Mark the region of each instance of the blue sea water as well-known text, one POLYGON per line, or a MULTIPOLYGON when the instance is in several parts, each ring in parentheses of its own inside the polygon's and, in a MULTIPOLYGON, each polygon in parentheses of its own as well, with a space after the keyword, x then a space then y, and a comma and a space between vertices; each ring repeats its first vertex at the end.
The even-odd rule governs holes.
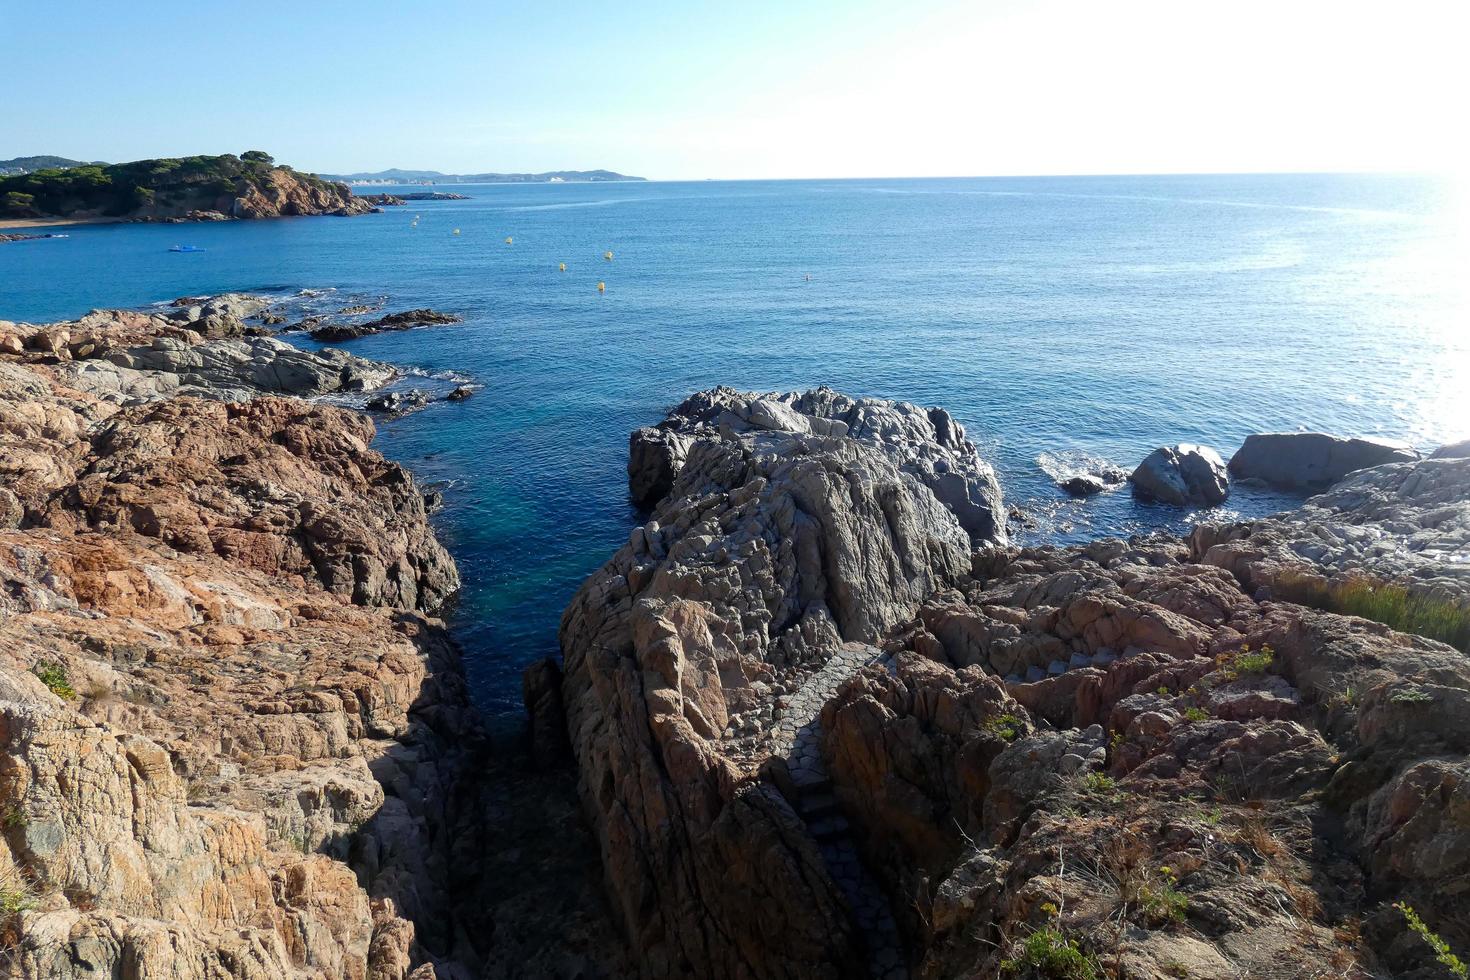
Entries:
MULTIPOLYGON (((92 307, 148 304, 180 295, 232 290, 332 290, 309 301, 324 310, 379 297, 392 309, 427 306, 463 314, 464 324, 373 336, 349 345, 360 355, 476 379, 477 395, 380 425, 379 449, 449 487, 437 525, 464 572, 465 590, 454 616, 475 694, 490 713, 517 710, 520 666, 556 649, 556 621, 575 587, 623 541, 638 516, 625 499, 626 435, 695 390, 720 383, 775 390, 828 384, 847 392, 947 406, 999 469, 1007 499, 1030 517, 1023 541, 1065 541, 1187 524, 1201 516, 1134 502, 1125 491, 1076 503, 1057 491, 1051 477, 1083 457, 1131 467, 1156 445, 1198 440, 1228 456, 1251 431, 1309 428, 1404 438, 1426 447, 1470 433, 1470 342, 1465 323, 1466 240, 1448 186, 1426 178, 1374 176, 1182 176, 1136 177, 455 186, 472 200, 414 203, 373 216, 218 224, 72 226, 67 239, 0 245, 0 317, 38 321, 73 317, 92 307), (201 254, 168 253, 173 243, 201 245, 201 254)), ((1218 515, 1266 513, 1294 501, 1241 487, 1218 515)))

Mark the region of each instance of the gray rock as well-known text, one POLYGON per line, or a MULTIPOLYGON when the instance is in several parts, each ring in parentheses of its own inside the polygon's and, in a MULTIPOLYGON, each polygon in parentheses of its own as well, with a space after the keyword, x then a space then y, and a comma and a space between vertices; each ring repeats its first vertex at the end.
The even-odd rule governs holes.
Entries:
POLYGON ((1228 478, 1225 464, 1213 449, 1191 444, 1179 444, 1172 447, 1161 447, 1149 455, 1129 477, 1136 495, 1143 498, 1176 505, 1214 506, 1223 502, 1228 494, 1228 478))
POLYGON ((1432 453, 1430 458, 1437 459, 1470 458, 1470 439, 1444 445, 1432 453))
POLYGON ((692 395, 655 428, 637 430, 630 439, 629 478, 633 499, 646 507, 660 499, 672 485, 693 442, 715 440, 731 442, 759 437, 780 440, 797 437, 850 440, 881 453, 902 471, 914 477, 950 511, 975 544, 1006 543, 1005 515, 1000 487, 992 467, 982 460, 960 424, 942 408, 924 409, 910 403, 875 399, 854 399, 824 387, 805 392, 758 394, 722 387, 692 395))
POLYGON ((1059 484, 1060 488, 1072 496, 1077 497, 1086 497, 1096 495, 1106 490, 1108 485, 1100 478, 1090 475, 1080 475, 1066 479, 1059 484))
POLYGON ((1235 479, 1257 479, 1271 486, 1300 490, 1325 489, 1357 470, 1388 463, 1414 461, 1420 455, 1405 444, 1377 439, 1347 438, 1316 432, 1296 433, 1267 433, 1250 435, 1229 462, 1229 472, 1235 479))
POLYGON ((303 351, 271 338, 257 337, 216 340, 193 344, 176 337, 159 337, 149 346, 114 352, 103 363, 95 360, 65 366, 70 376, 100 394, 107 393, 120 400, 151 400, 164 394, 179 393, 223 400, 239 400, 261 394, 284 394, 310 397, 329 393, 367 391, 381 386, 397 376, 394 368, 329 348, 318 352, 303 351), (123 370, 108 370, 106 363, 123 370))
POLYGON ((381 394, 367 401, 365 406, 369 411, 380 412, 393 417, 401 416, 424 407, 431 400, 427 393, 420 390, 410 390, 408 391, 392 391, 381 394))
POLYGON ((1201 560, 1227 568, 1252 592, 1291 600, 1302 572, 1317 574, 1322 582, 1362 575, 1403 584, 1413 592, 1470 606, 1470 458, 1431 458, 1409 463, 1391 463, 1354 472, 1323 494, 1310 498, 1297 510, 1269 518, 1226 525, 1199 526, 1191 536, 1191 547, 1201 560))
POLYGON ((651 507, 657 503, 670 491, 687 455, 689 439, 667 429, 647 427, 635 430, 630 436, 627 468, 630 494, 636 506, 651 507))
POLYGON ((13 491, 0 486, 0 530, 7 530, 19 527, 24 517, 24 507, 13 491))

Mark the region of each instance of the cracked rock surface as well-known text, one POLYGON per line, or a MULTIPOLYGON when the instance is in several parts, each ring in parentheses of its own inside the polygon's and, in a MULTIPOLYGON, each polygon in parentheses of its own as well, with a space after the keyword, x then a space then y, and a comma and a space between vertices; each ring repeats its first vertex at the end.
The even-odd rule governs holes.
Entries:
MULTIPOLYGON (((598 838, 605 877, 642 976, 983 978, 1026 973, 1024 938, 1051 929, 1101 976, 1284 976, 1426 976, 1433 958, 1390 904, 1407 900, 1457 948, 1470 940, 1452 897, 1470 891, 1466 812, 1470 657, 1445 643, 1286 601, 1271 586, 1285 575, 1374 574, 1462 602, 1470 459, 1442 458, 1363 469, 1297 511, 1266 520, 1065 548, 1012 549, 961 522, 968 503, 1000 493, 947 494, 934 474, 981 474, 941 410, 849 399, 829 390, 768 396, 721 389, 695 394, 659 425, 632 434, 629 473, 634 499, 656 501, 650 520, 584 585, 562 618, 563 677, 553 699, 543 667, 534 686, 539 704, 562 704, 584 806, 598 838)), ((1214 495, 1227 486, 1219 459, 1181 446, 1171 469, 1187 497, 1194 454, 1214 495)))

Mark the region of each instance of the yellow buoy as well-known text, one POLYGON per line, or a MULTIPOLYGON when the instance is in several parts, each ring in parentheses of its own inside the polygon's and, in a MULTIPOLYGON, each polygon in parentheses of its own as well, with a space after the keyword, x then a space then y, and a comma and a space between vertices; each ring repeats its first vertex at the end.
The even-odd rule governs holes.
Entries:
POLYGON ((613 252, 609 250, 604 253, 604 258, 609 261, 613 259, 613 252))
POLYGON ((461 235, 461 231, 458 227, 453 230, 453 235, 457 236, 461 235))
POLYGON ((564 272, 566 271, 566 264, 563 262, 559 264, 559 271, 564 272))
POLYGON ((505 244, 510 245, 513 243, 512 237, 508 236, 505 239, 505 244))
POLYGON ((599 280, 597 287, 599 293, 605 292, 605 282, 599 280))

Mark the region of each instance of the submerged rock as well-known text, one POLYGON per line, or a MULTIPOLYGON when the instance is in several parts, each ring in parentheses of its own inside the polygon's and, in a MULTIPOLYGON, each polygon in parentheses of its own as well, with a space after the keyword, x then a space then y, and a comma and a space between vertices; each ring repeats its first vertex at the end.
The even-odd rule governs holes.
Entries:
POLYGON ((1226 466, 1218 453, 1207 447, 1190 444, 1179 444, 1172 447, 1161 447, 1149 455, 1128 478, 1137 495, 1145 499, 1182 506, 1214 506, 1224 502, 1228 493, 1228 478, 1226 466))
POLYGON ((1104 481, 1101 477, 1090 474, 1084 474, 1071 477, 1059 483, 1059 487, 1073 497, 1084 497, 1096 495, 1105 491, 1113 484, 1104 481))
POLYGON ((378 395, 368 400, 365 407, 370 411, 381 412, 395 417, 410 413, 426 406, 431 400, 426 392, 417 389, 405 391, 393 391, 378 395))
POLYGON ((1346 438, 1315 432, 1251 434, 1229 461, 1229 474, 1237 479, 1255 479, 1272 486, 1297 490, 1321 490, 1330 486, 1356 470, 1388 463, 1414 461, 1419 454, 1405 444, 1376 439, 1346 438))

